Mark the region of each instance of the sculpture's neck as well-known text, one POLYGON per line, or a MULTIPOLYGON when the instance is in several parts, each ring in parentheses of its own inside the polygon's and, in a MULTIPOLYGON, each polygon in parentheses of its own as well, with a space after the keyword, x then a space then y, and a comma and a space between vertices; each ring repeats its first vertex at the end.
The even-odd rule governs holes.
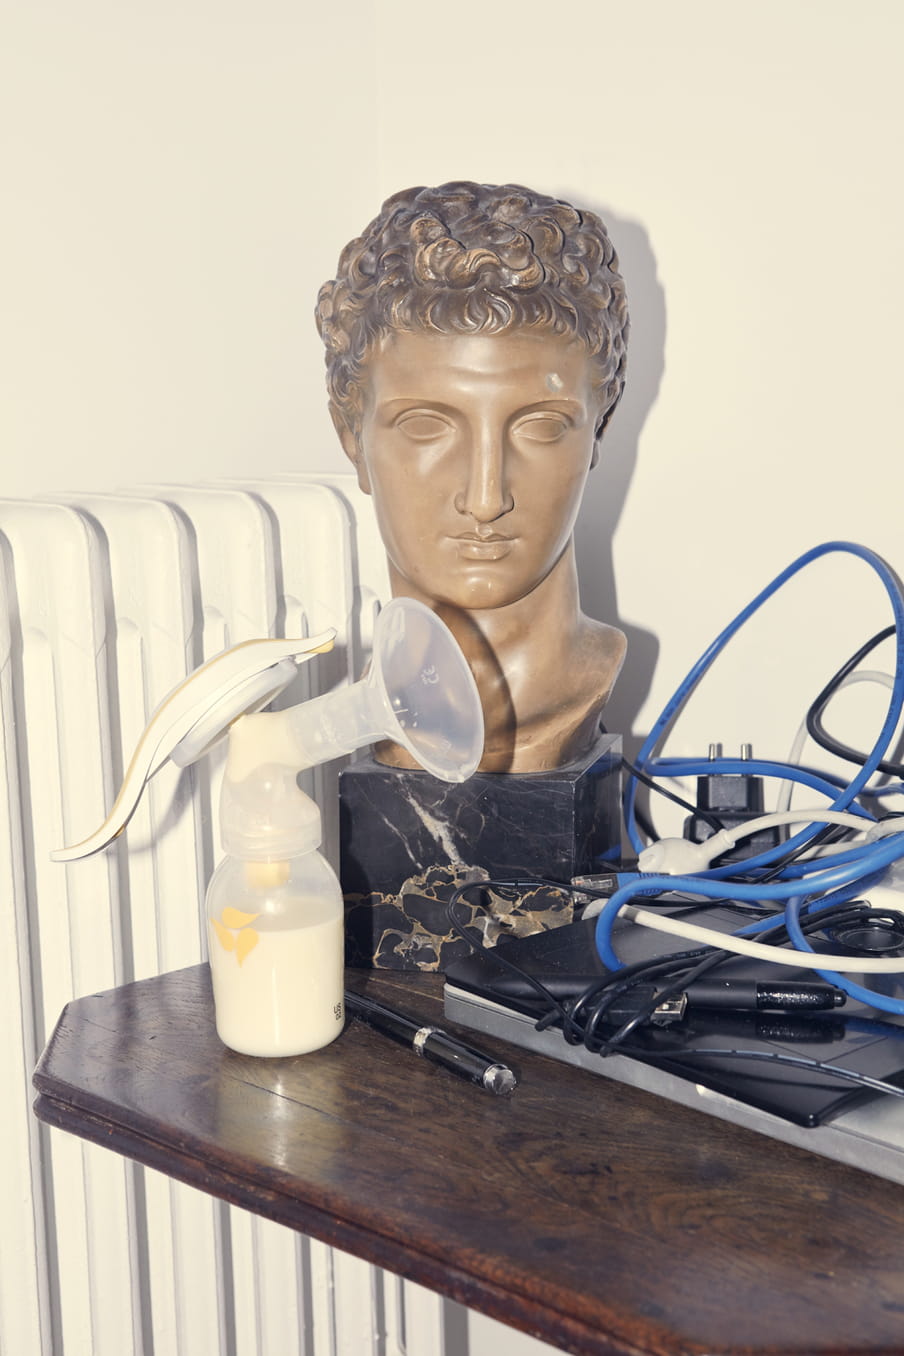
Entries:
POLYGON ((420 595, 399 577, 393 578, 394 592, 416 597, 434 608, 452 630, 475 676, 484 712, 486 744, 481 768, 496 771, 530 771, 563 765, 595 737, 600 709, 619 665, 621 650, 616 655, 608 633, 622 641, 620 634, 587 619, 580 613, 574 546, 570 543, 550 573, 531 593, 511 604, 491 609, 465 612, 420 595))

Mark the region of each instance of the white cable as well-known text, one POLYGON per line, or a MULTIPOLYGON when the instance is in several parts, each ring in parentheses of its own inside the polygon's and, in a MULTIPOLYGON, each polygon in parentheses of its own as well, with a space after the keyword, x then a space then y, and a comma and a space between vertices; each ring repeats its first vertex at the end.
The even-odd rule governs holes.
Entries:
POLYGON ((763 815, 729 829, 723 829, 701 843, 696 843, 686 839, 670 838, 662 839, 643 850, 638 857, 638 868, 641 872, 653 874, 694 875, 706 870, 714 859, 732 847, 740 840, 764 829, 792 823, 830 823, 852 828, 862 833, 873 829, 875 822, 849 812, 818 809, 812 810, 778 811, 763 815))
POLYGON ((866 832, 865 836, 866 842, 874 842, 893 833, 901 831, 904 826, 904 816, 896 815, 887 817, 870 825, 866 832))
MULTIPOLYGON (((727 831, 735 842, 760 830, 785 824, 805 822, 812 823, 828 823, 844 825, 862 833, 871 832, 876 826, 876 821, 864 816, 844 811, 834 811, 818 808, 789 811, 776 811, 735 826, 727 831)), ((901 829, 902 825, 898 824, 897 829, 901 829)), ((888 828, 886 832, 894 831, 888 828)))
MULTIPOLYGON (((894 678, 885 672, 870 670, 856 670, 846 676, 836 690, 861 682, 874 682, 891 689, 894 685, 894 678)), ((799 726, 786 761, 793 766, 799 766, 804 747, 808 736, 807 722, 805 717, 799 726)), ((789 809, 794 788, 796 784, 793 779, 786 779, 779 784, 776 805, 776 811, 785 811, 789 809)))
POLYGON ((724 933, 668 917, 627 903, 618 913, 643 926, 681 938, 771 963, 811 969, 866 974, 892 974, 904 971, 904 957, 892 958, 837 956, 833 954, 792 951, 724 933))

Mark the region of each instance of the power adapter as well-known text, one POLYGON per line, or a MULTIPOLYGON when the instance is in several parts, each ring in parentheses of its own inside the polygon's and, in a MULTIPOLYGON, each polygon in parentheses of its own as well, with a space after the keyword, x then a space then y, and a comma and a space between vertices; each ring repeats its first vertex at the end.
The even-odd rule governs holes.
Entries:
MULTIPOLYGON (((683 828, 684 838, 695 843, 703 843, 717 831, 712 822, 716 820, 721 828, 730 829, 764 814, 763 778, 752 774, 728 774, 714 771, 697 777, 696 803, 697 811, 686 819, 683 828)), ((741 861, 774 847, 784 840, 783 826, 771 826, 744 838, 716 859, 711 865, 721 865, 741 861)), ((722 744, 711 744, 708 756, 715 766, 722 757, 722 744)), ((752 755, 751 745, 743 744, 740 751, 741 760, 749 760, 752 755)))

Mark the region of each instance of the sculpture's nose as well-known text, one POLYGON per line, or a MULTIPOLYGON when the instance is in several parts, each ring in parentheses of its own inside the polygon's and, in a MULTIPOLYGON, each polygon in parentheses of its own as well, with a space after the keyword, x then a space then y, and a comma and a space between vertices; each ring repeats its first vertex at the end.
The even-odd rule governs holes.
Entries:
POLYGON ((490 524, 514 508, 514 501, 508 481, 508 470, 504 438, 489 428, 484 428, 475 436, 470 451, 465 482, 456 494, 455 507, 459 512, 470 516, 478 523, 490 524))

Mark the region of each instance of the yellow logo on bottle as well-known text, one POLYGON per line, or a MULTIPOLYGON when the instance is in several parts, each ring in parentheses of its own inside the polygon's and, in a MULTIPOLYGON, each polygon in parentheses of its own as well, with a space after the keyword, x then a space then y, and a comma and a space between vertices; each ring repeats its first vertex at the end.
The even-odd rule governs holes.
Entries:
POLYGON ((210 919, 219 942, 226 951, 234 951, 240 966, 259 942, 259 934, 250 925, 260 914, 248 913, 227 905, 222 911, 221 919, 210 919))

